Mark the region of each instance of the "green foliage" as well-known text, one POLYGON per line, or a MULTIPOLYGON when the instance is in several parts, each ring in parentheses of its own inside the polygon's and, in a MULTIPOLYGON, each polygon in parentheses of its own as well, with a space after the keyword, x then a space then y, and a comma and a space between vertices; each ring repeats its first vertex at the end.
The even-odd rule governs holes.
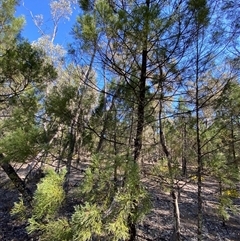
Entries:
POLYGON ((9 106, 9 114, 11 113, 10 117, 5 119, 0 123, 1 129, 3 135, 0 141, 0 152, 5 154, 4 161, 9 161, 24 162, 27 158, 31 157, 36 154, 39 150, 40 144, 40 138, 42 134, 42 128, 37 125, 35 115, 38 110, 37 98, 34 92, 34 89, 30 88, 30 89, 25 90, 24 94, 17 97, 12 97, 9 106))
MULTIPOLYGON (((65 241, 72 240, 72 229, 70 228, 68 220, 65 218, 60 218, 62 219, 53 220, 49 222, 44 225, 40 225, 39 228, 43 233, 42 237, 41 235, 41 240, 44 241, 50 241, 48 240, 55 241, 65 241)), ((31 222, 30 223, 31 225, 31 222)))
MULTIPOLYGON (((98 218, 101 218, 101 222, 99 221, 99 236, 110 237, 110 240, 123 240, 127 238, 129 234, 128 226, 129 216, 133 223, 137 223, 149 211, 150 205, 147 193, 141 184, 139 174, 138 165, 131 160, 122 160, 121 162, 117 162, 117 168, 120 181, 118 185, 112 180, 115 166, 109 161, 95 157, 92 166, 87 169, 83 184, 80 191, 82 192, 87 204, 88 208, 93 206, 98 218)), ((86 212, 84 216, 88 215, 89 211, 84 209, 81 209, 86 212)), ((95 237, 96 233, 92 232, 91 237, 95 237)))
POLYGON ((94 16, 90 14, 86 14, 81 17, 78 17, 78 25, 75 25, 74 29, 74 33, 76 37, 81 38, 83 39, 86 46, 92 46, 91 43, 94 43, 95 45, 98 36, 97 25, 96 20, 94 16))
POLYGON ((58 118, 60 119, 62 123, 68 124, 71 122, 72 116, 76 113, 71 113, 71 102, 76 98, 77 88, 78 87, 67 84, 63 84, 58 88, 60 89, 54 89, 51 94, 49 94, 47 98, 45 103, 46 105, 46 112, 47 112, 49 116, 53 116, 58 118))
MULTIPOLYGON (((226 191, 223 192, 223 193, 220 197, 218 209, 218 214, 219 212, 220 217, 222 217, 224 221, 226 221, 230 219, 231 213, 235 214, 239 211, 233 203, 232 196, 231 197, 232 191, 229 196, 229 194, 228 190, 226 191)), ((234 192, 234 195, 236 195, 236 192, 234 192)))
POLYGON ((11 161, 20 162, 24 162, 28 157, 35 155, 38 150, 35 145, 37 140, 39 136, 39 131, 37 127, 32 125, 28 126, 28 132, 27 132, 23 129, 20 127, 17 128, 11 132, 5 134, 5 135, 0 141, 0 151, 1 153, 5 153, 4 161, 8 162, 11 161))
POLYGON ((113 167, 112 163, 107 160, 100 160, 97 156, 93 158, 91 166, 86 171, 84 181, 81 187, 81 188, 80 192, 85 196, 86 200, 90 200, 89 201, 101 203, 106 205, 110 202, 110 198, 112 194, 112 192, 114 188, 114 183, 112 179, 113 171, 113 167))
POLYGON ((5 55, 0 59, 0 83, 7 82, 12 84, 11 89, 15 89, 17 93, 24 90, 29 83, 39 83, 43 84, 44 80, 48 80, 55 79, 57 75, 52 65, 48 63, 44 63, 44 53, 38 49, 34 49, 28 42, 24 41, 14 46, 6 51, 5 55))
POLYGON ((215 153, 214 157, 211 161, 207 163, 209 167, 209 169, 212 175, 214 175, 218 178, 221 178, 222 174, 222 169, 225 168, 223 169, 227 168, 225 161, 225 157, 224 157, 223 153, 215 153))
POLYGON ((113 10, 111 6, 109 5, 109 1, 103 0, 99 0, 97 1, 96 2, 95 7, 97 12, 103 21, 107 23, 107 21, 111 21, 111 19, 113 15, 113 10))
POLYGON ((224 222, 228 220, 232 214, 236 214, 238 211, 236 207, 233 202, 233 199, 239 197, 239 194, 236 188, 236 183, 239 179, 239 175, 238 170, 235 165, 234 163, 229 164, 229 157, 226 158, 226 153, 228 152, 225 153, 218 151, 218 153, 214 153, 213 157, 212 157, 211 161, 208 162, 208 166, 209 170, 211 173, 212 177, 215 177, 219 183, 220 187, 219 198, 218 212, 219 216, 223 218, 224 222))
POLYGON ((24 18, 22 17, 14 18, 15 8, 19 1, 17 0, 0 0, 0 27, 1 31, 0 38, 0 56, 2 57, 9 48, 12 48, 15 43, 15 40, 21 29, 24 23, 24 18))
POLYGON ((23 198, 19 198, 21 199, 18 202, 14 202, 14 207, 12 208, 10 213, 12 214, 10 215, 15 215, 21 220, 25 220, 27 218, 26 213, 27 215, 27 211, 23 201, 23 198))
POLYGON ((23 162, 37 153, 41 144, 41 137, 43 133, 42 127, 38 122, 36 116, 39 112, 40 108, 40 101, 42 97, 42 92, 45 88, 45 81, 56 77, 56 72, 52 65, 44 63, 44 53, 34 48, 27 41, 16 41, 16 44, 6 50, 5 54, 0 59, 0 87, 1 95, 0 100, 2 103, 1 110, 7 118, 2 118, 1 129, 0 152, 5 154, 4 161, 10 161, 23 162))
POLYGON ((108 233, 110 233, 112 236, 112 240, 114 241, 123 240, 127 240, 129 237, 129 232, 126 220, 127 220, 126 214, 124 211, 126 210, 122 210, 114 221, 114 222, 109 223, 106 228, 108 233))
MULTIPOLYGON (((49 240, 58 241, 65 241, 69 240, 72 236, 71 229, 68 222, 67 218, 55 219, 57 216, 57 212, 63 201, 65 197, 64 191, 62 187, 66 171, 64 170, 59 174, 55 173, 53 169, 49 169, 45 171, 46 175, 38 185, 33 199, 32 204, 33 209, 31 210, 32 216, 28 220, 29 224, 27 228, 28 234, 37 231, 42 231, 41 240, 45 241, 49 240)), ((27 215, 27 211, 21 198, 20 201, 14 204, 14 208, 10 211, 12 215, 16 215, 22 220, 26 219, 27 215)))
POLYGON ((74 214, 72 216, 71 224, 73 235, 73 240, 79 240, 84 241, 91 240, 92 237, 97 236, 101 236, 103 231, 102 227, 103 225, 101 217, 101 207, 96 205, 97 204, 90 204, 87 202, 82 206, 77 206, 76 205, 74 214))
POLYGON ((209 7, 207 5, 207 1, 205 0, 189 0, 188 4, 191 11, 195 12, 195 20, 196 20, 198 24, 203 25, 207 25, 209 21, 209 7))
POLYGON ((153 167, 151 173, 152 171, 153 175, 159 176, 163 178, 168 182, 170 181, 170 177, 171 178, 176 178, 177 176, 180 172, 180 170, 178 162, 172 162, 171 165, 171 170, 169 170, 168 161, 166 158, 162 158, 164 159, 158 161, 153 167), (170 175, 170 171, 172 176, 172 177, 170 175))
POLYGON ((63 201, 64 201, 65 195, 64 191, 62 187, 66 170, 63 170, 60 174, 54 173, 56 172, 52 169, 48 169, 47 171, 46 169, 46 177, 37 185, 37 189, 34 195, 33 202, 33 214, 32 218, 37 219, 35 220, 42 219, 48 220, 48 219, 53 217, 57 212, 63 201))
MULTIPOLYGON (((140 182, 139 175, 138 165, 130 160, 122 160, 122 162, 116 162, 119 168, 119 176, 125 175, 124 183, 117 186, 112 179, 114 169, 114 165, 109 161, 95 157, 92 166, 87 169, 83 184, 77 194, 83 199, 84 204, 75 206, 75 210, 69 222, 66 218, 61 218, 56 214, 64 199, 64 193, 62 185, 66 171, 57 174, 51 169, 47 170, 46 175, 38 185, 34 195, 33 204, 32 217, 28 219, 29 225, 26 230, 30 233, 37 231, 41 231, 41 240, 52 240, 56 241, 65 240, 75 240, 84 241, 91 240, 92 238, 108 240, 126 240, 129 235, 128 223, 130 218, 133 223, 138 223, 149 210, 150 206, 149 197, 140 182)), ((14 209, 13 213, 21 213, 23 203, 19 203, 14 209)))
MULTIPOLYGON (((59 209, 65 198, 62 186, 64 174, 58 175, 49 170, 46 176, 38 186, 33 202, 32 216, 29 220, 28 232, 39 230, 43 233, 41 240, 127 240, 129 233, 129 222, 135 224, 149 211, 149 200, 146 191, 141 183, 138 165, 129 158, 125 158, 123 154, 135 152, 138 140, 133 139, 143 126, 141 137, 142 155, 147 149, 152 157, 156 152, 159 158, 164 157, 164 148, 159 148, 160 132, 164 131, 171 161, 165 159, 154 167, 153 173, 165 181, 165 186, 174 188, 180 173, 179 164, 183 156, 187 162, 196 164, 197 146, 201 149, 201 157, 209 174, 224 184, 224 190, 220 195, 220 214, 227 219, 229 212, 225 210, 231 203, 231 199, 237 197, 233 184, 237 180, 239 148, 233 145, 239 138, 239 97, 238 84, 221 92, 221 80, 211 85, 211 80, 206 79, 208 65, 202 61, 214 58, 218 46, 213 46, 203 33, 197 42, 195 42, 196 25, 199 29, 209 24, 211 7, 206 0, 175 1, 173 6, 171 1, 136 1, 78 0, 84 14, 78 18, 78 22, 74 29, 74 33, 81 46, 88 47, 91 53, 96 49, 96 59, 90 64, 92 68, 104 65, 104 71, 96 70, 99 78, 103 77, 110 84, 104 87, 104 91, 95 98, 86 91, 86 86, 97 88, 91 79, 75 72, 85 72, 85 68, 75 69, 66 78, 62 76, 56 81, 51 93, 43 91, 46 84, 42 83, 57 76, 52 66, 47 64, 44 53, 26 42, 11 41, 12 47, 7 43, 6 38, 15 39, 21 24, 21 19, 13 19, 13 9, 17 1, 7 0, 0 0, 1 5, 0 14, 0 68, 1 98, 9 100, 7 104, 8 118, 1 123, 0 153, 4 153, 7 161, 23 161, 36 154, 39 149, 43 130, 40 118, 36 114, 45 114, 44 122, 46 133, 56 134, 51 145, 64 156, 65 144, 68 140, 67 131, 70 123, 75 122, 72 129, 76 138, 75 150, 83 150, 83 145, 94 146, 98 140, 95 135, 105 140, 101 152, 106 151, 107 155, 93 158, 91 165, 86 171, 78 196, 83 204, 77 205, 71 219, 61 218, 58 214, 59 209), (194 61, 195 43, 199 44, 199 55, 194 61), (194 76, 201 78, 199 92, 194 81, 194 76), (214 99, 218 99, 218 95, 222 95, 217 104, 218 112, 213 109, 214 99), (97 108, 92 107, 90 98, 99 100, 97 108), (178 100, 185 105, 176 106, 178 95, 183 97, 178 100), (195 136, 199 125, 200 140, 195 136), (199 120, 193 117, 196 113, 200 113, 199 120), (39 96, 48 96, 41 102, 39 96), (62 145, 63 149, 56 147, 56 143, 62 145), (232 130, 228 127, 232 119, 232 130), (57 132, 51 131, 57 126, 57 132), (196 99, 199 94, 199 105, 196 99), (162 119, 163 127, 159 124, 162 119)), ((86 65, 86 50, 82 55, 75 58, 78 65, 86 65)), ((13 213, 25 213, 21 200, 14 208, 13 213)), ((217 80, 220 75, 217 69, 213 69, 213 75, 217 80)), ((192 176, 191 181, 196 182, 198 176, 192 176)), ((52 11, 57 6, 54 0, 52 11)), ((206 29, 206 35, 212 28, 206 29)), ((66 74, 65 69, 61 72, 66 74)))
POLYGON ((79 4, 80 6, 83 10, 84 11, 88 11, 92 10, 92 2, 89 0, 79 0, 79 4))
POLYGON ((57 216, 57 212, 64 201, 65 195, 63 188, 63 184, 66 170, 62 170, 59 175, 52 169, 46 170, 46 175, 37 186, 37 190, 34 194, 32 205, 33 206, 31 218, 28 219, 29 225, 27 228, 28 234, 37 231, 42 231, 41 240, 52 240, 56 241, 65 240, 69 240, 69 236, 71 236, 71 230, 68 223, 67 219, 55 219, 57 216))
POLYGON ((225 189, 227 190, 223 191, 223 196, 226 196, 232 198, 238 198, 240 195, 238 191, 236 190, 238 189, 225 189))
POLYGON ((152 169, 152 173, 155 175, 162 175, 164 176, 169 174, 169 172, 168 168, 167 163, 166 164, 163 160, 163 162, 159 162, 155 165, 154 166, 152 169))

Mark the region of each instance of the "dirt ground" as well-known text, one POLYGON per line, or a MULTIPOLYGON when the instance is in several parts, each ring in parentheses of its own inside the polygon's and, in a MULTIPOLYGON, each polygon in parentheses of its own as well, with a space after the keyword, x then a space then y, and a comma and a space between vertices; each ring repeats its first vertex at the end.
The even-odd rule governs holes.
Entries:
MULTIPOLYGON (((240 198, 236 198, 234 201, 235 206, 239 208, 239 210, 237 214, 231 216, 224 227, 222 220, 219 218, 217 210, 217 201, 218 185, 214 182, 206 180, 204 183, 203 192, 203 208, 204 206, 203 215, 203 240, 208 241, 240 241, 240 198)), ((147 240, 159 240, 172 241, 172 229, 173 225, 172 214, 172 204, 170 195, 162 191, 160 187, 151 185, 151 181, 148 185, 149 192, 152 194, 153 210, 144 221, 140 228, 143 237, 140 241, 147 240)), ((181 233, 182 241, 193 241, 197 240, 197 185, 193 183, 188 183, 183 188, 180 195, 179 206, 181 217, 181 233)))
MULTIPOLYGON (((138 240, 141 241, 147 240, 162 241, 172 241, 172 227, 173 223, 172 216, 172 204, 170 196, 167 192, 163 192, 162 188, 159 183, 146 176, 142 180, 151 195, 152 206, 153 206, 152 210, 146 217, 142 223, 138 225, 138 240)), ((204 181, 203 192, 204 217, 203 230, 203 240, 208 241, 240 241, 240 211, 236 214, 231 216, 224 226, 217 214, 217 199, 218 187, 217 183, 206 178, 204 181)), ((0 170, 0 241, 36 241, 41 240, 36 237, 28 235, 25 229, 28 223, 24 222, 20 222, 10 215, 10 211, 15 201, 17 201, 19 196, 17 191, 15 191, 11 183, 3 172, 4 171, 0 170)), ((188 183, 182 188, 180 196, 179 205, 181 216, 181 233, 182 241, 193 241, 197 240, 197 185, 194 183, 188 183)), ((234 206, 240 210, 240 197, 234 199, 234 206)), ((23 177, 27 167, 22 167, 18 172, 23 177)), ((73 209, 74 202, 69 202, 67 208, 72 211, 73 209)), ((78 176, 72 179, 73 184, 78 181, 78 176)))

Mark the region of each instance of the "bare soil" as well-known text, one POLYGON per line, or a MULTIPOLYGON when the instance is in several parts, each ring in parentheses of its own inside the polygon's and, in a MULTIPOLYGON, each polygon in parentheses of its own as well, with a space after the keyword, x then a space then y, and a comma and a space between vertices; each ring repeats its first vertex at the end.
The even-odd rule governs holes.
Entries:
MULTIPOLYGON (((172 217, 172 204, 170 195, 166 192, 164 192, 162 186, 157 182, 147 175, 142 180, 150 194, 151 194, 152 210, 138 227, 138 240, 141 241, 147 240, 162 241, 173 241, 172 235, 173 220, 172 217)), ((218 193, 218 183, 208 178, 204 178, 203 195, 204 213, 203 234, 203 240, 208 241, 240 241, 240 212, 231 215, 225 226, 217 213, 218 201, 217 195, 218 193)), ((19 196, 18 192, 13 187, 10 181, 3 172, 4 171, 0 170, 0 241, 36 241, 41 240, 37 237, 32 235, 28 235, 25 229, 27 225, 27 223, 18 220, 10 215, 10 210, 12 209, 14 202, 18 200, 19 196)), ((197 240, 197 186, 194 182, 186 184, 182 189, 180 196, 179 205, 181 216, 181 233, 182 241, 193 241, 197 240)), ((72 212, 77 200, 69 198, 69 200, 63 211, 67 213, 72 212)), ((71 186, 77 184, 82 176, 79 172, 73 169, 73 177, 71 180, 71 186)), ((23 166, 19 171, 20 176, 25 177, 27 168, 23 166)), ((236 207, 240 210, 240 198, 238 197, 233 200, 236 207)), ((34 188, 33 184, 30 188, 34 188)))

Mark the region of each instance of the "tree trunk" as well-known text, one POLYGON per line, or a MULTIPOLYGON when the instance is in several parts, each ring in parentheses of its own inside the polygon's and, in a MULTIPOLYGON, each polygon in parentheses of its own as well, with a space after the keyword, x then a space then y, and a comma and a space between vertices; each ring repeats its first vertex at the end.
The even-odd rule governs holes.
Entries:
MULTIPOLYGON (((197 39, 197 45, 196 64, 196 78, 195 82, 196 90, 195 100, 196 102, 195 106, 196 110, 196 135, 197 155, 197 166, 198 164, 197 173, 197 177, 198 183, 197 181, 198 191, 198 224, 197 235, 198 241, 202 241, 202 232, 203 220, 202 201, 202 172, 203 168, 202 153, 201 143, 200 126, 200 113, 199 94, 199 57, 200 59, 199 52, 199 44, 197 39)), ((199 33, 199 29, 197 29, 197 37, 199 33)))
POLYGON ((171 193, 172 197, 173 205, 174 221, 174 230, 172 238, 173 241, 180 241, 181 237, 180 236, 181 232, 180 234, 180 214, 178 202, 178 190, 177 192, 174 188, 171 193))
MULTIPOLYGON (((148 42, 148 32, 146 32, 146 34, 143 45, 142 55, 141 72, 140 77, 138 101, 137 114, 137 122, 136 135, 134 143, 134 162, 137 162, 142 148, 143 131, 145 115, 146 90, 146 83, 147 75, 146 77, 147 69, 147 58, 148 52, 147 48, 148 42)), ((136 238, 136 227, 135 223, 133 223, 129 215, 129 231, 130 237, 129 241, 134 241, 136 238)), ((148 28, 149 25, 149 21, 147 17, 144 22, 144 28, 148 28)), ((150 4, 150 0, 146 0, 146 6, 148 10, 146 11, 149 11, 150 4)), ((135 211, 138 207, 134 202, 134 206, 133 208, 135 211)))
POLYGON ((233 160, 233 162, 235 166, 236 170, 238 170, 239 169, 238 164, 237 158, 236 157, 235 142, 236 140, 234 132, 234 128, 233 117, 231 117, 231 126, 230 124, 231 129, 231 133, 230 146, 232 147, 230 147, 233 160))
MULTIPOLYGON (((172 197, 173 211, 174 224, 173 229, 172 241, 180 241, 180 233, 181 235, 180 228, 180 216, 178 200, 178 190, 176 190, 174 183, 174 176, 172 164, 172 158, 169 150, 168 149, 165 139, 162 122, 162 99, 160 99, 159 102, 159 125, 160 143, 161 145, 164 153, 167 159, 169 176, 170 176, 170 185, 171 191, 170 193, 172 197)), ((163 87, 161 82, 161 91, 163 91, 163 87)))
POLYGON ((180 241, 180 233, 181 235, 180 228, 180 214, 178 200, 178 191, 174 186, 174 177, 170 154, 166 145, 164 135, 162 130, 160 130, 160 140, 162 147, 167 159, 168 163, 168 167, 171 183, 171 192, 173 208, 173 216, 174 220, 173 233, 172 240, 175 241, 180 241))
POLYGON ((185 178, 187 174, 187 163, 186 154, 187 142, 186 137, 187 139, 186 130, 186 125, 185 120, 183 117, 184 123, 183 122, 182 138, 182 174, 185 178))
POLYGON ((127 241, 134 241, 136 237, 137 232, 136 231, 136 225, 133 223, 132 222, 130 219, 130 215, 129 218, 128 222, 129 224, 128 223, 129 227, 129 240, 127 241))
MULTIPOLYGON (((100 135, 98 145, 96 149, 96 153, 99 153, 101 151, 103 144, 106 133, 107 128, 109 124, 109 120, 111 112, 113 112, 115 108, 115 101, 118 96, 120 92, 120 88, 118 88, 114 94, 112 100, 111 99, 111 104, 108 111, 107 109, 106 111, 106 96, 105 98, 104 109, 103 126, 100 135)), ((105 92, 105 89, 104 90, 105 92)))
POLYGON ((114 105, 114 114, 115 112, 114 119, 114 144, 113 142, 114 148, 114 153, 115 157, 114 162, 114 191, 117 192, 118 188, 117 182, 118 180, 117 175, 118 167, 118 163, 116 158, 117 158, 118 151, 117 148, 117 111, 114 105))
MULTIPOLYGON (((22 195, 24 202, 28 207, 29 205, 30 207, 33 195, 33 194, 26 186, 24 182, 18 175, 14 169, 11 164, 7 163, 1 163, 0 165, 9 178, 13 183, 16 188, 22 195)), ((0 160, 4 157, 2 156, 4 155, 0 154, 0 160)))
POLYGON ((74 152, 74 149, 76 141, 76 137, 74 129, 74 124, 73 124, 70 131, 69 136, 69 147, 67 159, 67 163, 66 168, 67 166, 67 172, 65 177, 64 188, 65 192, 68 193, 69 185, 69 181, 71 172, 72 160, 74 152))
MULTIPOLYGON (((219 184, 219 196, 222 197, 223 193, 222 187, 223 189, 222 185, 222 181, 220 179, 219 184)), ((222 224, 224 228, 226 226, 226 222, 224 217, 222 217, 222 221, 223 223, 222 224)))

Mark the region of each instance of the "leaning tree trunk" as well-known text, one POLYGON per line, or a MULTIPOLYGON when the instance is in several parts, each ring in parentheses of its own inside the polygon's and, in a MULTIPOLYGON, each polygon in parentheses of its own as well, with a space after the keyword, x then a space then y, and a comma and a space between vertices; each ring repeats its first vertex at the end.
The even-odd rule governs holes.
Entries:
MULTIPOLYGON (((33 193, 26 187, 25 183, 18 175, 10 163, 4 162, 3 161, 0 165, 9 178, 12 182, 16 188, 22 195, 24 203, 28 206, 30 206, 32 201, 33 193)), ((0 163, 2 158, 3 160, 3 156, 1 153, 0 156, 0 163)))
MULTIPOLYGON (((162 119, 162 99, 160 99, 159 104, 160 105, 159 112, 159 126, 160 132, 159 130, 160 138, 160 143, 162 147, 164 153, 167 159, 168 166, 168 170, 170 177, 170 185, 171 191, 170 193, 172 198, 173 210, 174 223, 173 230, 172 240, 176 241, 180 241, 181 238, 180 237, 181 234, 180 229, 180 215, 179 206, 178 202, 179 190, 177 190, 174 184, 174 176, 172 164, 172 158, 167 146, 163 130, 162 119)), ((161 89, 162 91, 162 87, 161 85, 161 89)))

